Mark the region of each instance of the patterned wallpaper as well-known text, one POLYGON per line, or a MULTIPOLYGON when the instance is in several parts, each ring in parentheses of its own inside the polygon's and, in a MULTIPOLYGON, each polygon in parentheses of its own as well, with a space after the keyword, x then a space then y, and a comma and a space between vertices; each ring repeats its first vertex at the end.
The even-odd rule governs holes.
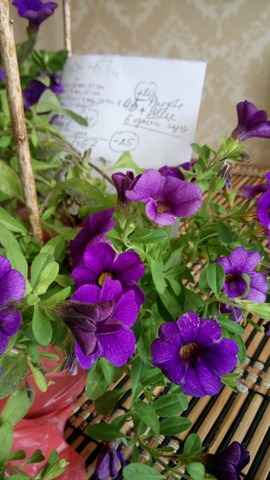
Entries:
MULTIPOLYGON (((258 108, 267 110, 270 118, 270 0, 90 0, 71 0, 72 8, 72 41, 74 53, 100 53, 167 57, 206 61, 208 65, 195 141, 199 143, 210 143, 214 146, 218 147, 220 135, 230 133, 236 124, 236 114, 235 105, 240 101, 247 99, 255 103, 258 108)), ((270 140, 249 140, 248 151, 256 164, 270 165, 270 140)), ((50 38, 59 38, 59 32, 51 27, 50 38)), ((42 28, 49 27, 49 23, 42 28)))

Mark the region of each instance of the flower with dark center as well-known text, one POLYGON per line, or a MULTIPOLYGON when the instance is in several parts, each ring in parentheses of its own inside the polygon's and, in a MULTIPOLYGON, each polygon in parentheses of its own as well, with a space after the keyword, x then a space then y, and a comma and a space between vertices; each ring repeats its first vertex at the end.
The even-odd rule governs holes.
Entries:
POLYGON ((238 346, 233 340, 225 338, 221 338, 222 332, 221 328, 214 320, 208 319, 202 319, 192 312, 188 312, 180 317, 176 322, 169 322, 162 325, 159 330, 159 338, 155 339, 151 348, 153 365, 161 369, 165 376, 177 385, 181 385, 183 392, 187 395, 191 395, 197 397, 201 397, 205 395, 216 395, 222 387, 220 376, 231 372, 237 364, 237 358, 238 346))
POLYGON ((13 5, 17 7, 19 16, 20 16, 29 20, 29 28, 31 32, 36 33, 38 32, 40 24, 44 21, 50 16, 53 15, 54 11, 58 6, 56 2, 46 2, 44 3, 40 0, 13 0, 13 5))
POLYGON ((146 203, 146 214, 148 218, 157 224, 165 226, 173 224, 177 217, 189 217, 196 213, 202 206, 202 192, 199 186, 192 183, 187 183, 177 178, 170 176, 163 177, 161 173, 153 169, 150 169, 145 172, 137 179, 133 183, 130 190, 126 191, 126 197, 128 200, 146 203))
POLYGON ((111 477, 114 480, 118 476, 118 472, 119 468, 123 468, 126 464, 122 450, 122 444, 118 444, 115 442, 107 442, 103 447, 97 458, 96 468, 95 469, 95 473, 99 480, 106 480, 111 477))
POLYGON ((73 263, 73 268, 82 263, 84 252, 87 246, 93 246, 97 244, 104 239, 105 233, 109 231, 114 227, 116 222, 112 218, 115 209, 111 208, 111 209, 101 211, 91 215, 84 221, 82 228, 75 238, 75 239, 70 242, 70 246, 73 263))
POLYGON ((135 323, 138 312, 138 308, 134 298, 134 292, 130 291, 123 293, 121 285, 118 280, 113 280, 107 277, 101 289, 95 285, 84 285, 79 288, 71 298, 71 301, 63 302, 58 306, 57 311, 58 315, 62 318, 73 334, 77 342, 75 346, 75 351, 81 367, 88 370, 98 358, 100 356, 105 357, 109 362, 118 367, 125 364, 134 351, 135 345, 135 336, 130 327, 135 323))
POLYGON ((206 454, 202 456, 203 457, 197 460, 201 461, 205 466, 206 472, 210 474, 215 476, 219 480, 241 480, 241 473, 245 466, 249 463, 250 459, 250 455, 248 451, 246 451, 242 444, 236 441, 235 441, 223 450, 216 454, 206 454))
POLYGON ((241 141, 247 140, 248 138, 255 137, 270 138, 270 121, 267 120, 267 113, 262 110, 258 110, 256 106, 248 101, 246 100, 237 104, 237 108, 238 122, 237 126, 232 132, 231 136, 241 141))
POLYGON ((108 244, 104 243, 100 243, 93 247, 91 245, 86 248, 83 258, 83 264, 80 265, 73 270, 72 277, 75 280, 76 288, 86 284, 94 284, 102 287, 106 278, 110 277, 111 278, 120 281, 124 291, 133 290, 135 294, 135 301, 140 305, 146 300, 143 292, 136 284, 144 274, 145 270, 144 264, 140 259, 139 255, 135 252, 130 251, 117 254, 113 248, 108 244))

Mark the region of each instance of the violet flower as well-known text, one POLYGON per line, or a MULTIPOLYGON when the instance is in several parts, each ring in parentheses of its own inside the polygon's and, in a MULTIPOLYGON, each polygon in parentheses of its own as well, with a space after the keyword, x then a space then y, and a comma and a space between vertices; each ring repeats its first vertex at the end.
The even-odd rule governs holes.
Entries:
POLYGON ((138 312, 138 308, 134 298, 134 292, 130 291, 123 293, 121 285, 119 281, 107 277, 101 289, 95 285, 83 285, 77 290, 69 302, 63 302, 59 308, 58 313, 70 329, 76 340, 75 351, 79 361, 80 366, 84 369, 89 369, 98 358, 101 355, 106 358, 109 362, 118 367, 125 364, 134 351, 135 345, 135 336, 130 327, 135 323, 138 312))
POLYGON ((109 277, 115 280, 120 280, 123 290, 124 291, 133 290, 135 294, 135 300, 140 306, 145 300, 145 296, 141 289, 136 284, 144 274, 145 270, 144 264, 140 259, 139 255, 135 252, 130 251, 117 254, 113 248, 110 245, 103 242, 93 247, 91 245, 86 248, 83 258, 83 264, 78 266, 73 270, 72 277, 75 280, 76 288, 86 284, 94 284, 102 287, 106 278, 109 277))
POLYGON ((93 246, 97 244, 104 239, 105 233, 109 231, 114 227, 116 222, 112 218, 114 212, 114 208, 109 209, 101 211, 91 215, 84 221, 82 228, 75 238, 75 239, 70 242, 71 255, 73 260, 73 268, 77 266, 81 263, 83 258, 84 252, 87 246, 93 246))
POLYGON ((130 190, 126 191, 126 196, 128 200, 136 201, 146 203, 146 214, 148 218, 157 224, 165 226, 173 224, 177 217, 189 217, 196 213, 202 206, 202 192, 199 186, 192 183, 187 183, 177 178, 170 176, 164 177, 157 171, 153 169, 149 169, 142 174, 138 179, 134 181, 130 190))
POLYGON ((21 322, 21 313, 15 310, 15 306, 9 304, 14 301, 20 301, 24 295, 26 283, 24 278, 20 272, 11 268, 11 263, 7 258, 0 256, 0 354, 4 353, 8 345, 8 338, 13 335, 19 330, 21 322))
POLYGON ((134 180, 134 174, 132 171, 128 171, 124 174, 120 172, 115 173, 112 175, 112 179, 116 188, 118 196, 118 202, 120 206, 121 207, 125 206, 128 202, 125 193, 129 189, 131 185, 134 180))
POLYGON ((126 465, 126 464, 122 450, 122 444, 118 444, 115 442, 108 442, 103 447, 97 458, 96 468, 95 469, 95 473, 99 480, 106 480, 111 477, 114 480, 118 475, 118 470, 126 465))
POLYGON ((258 202, 257 207, 257 215, 260 222, 262 226, 266 228, 268 232, 269 242, 269 246, 270 244, 270 190, 268 190, 261 196, 258 202))
MULTIPOLYGON (((162 176, 166 176, 164 177, 170 176, 183 180, 185 180, 183 173, 180 171, 179 167, 171 167, 166 165, 158 169, 158 172, 160 172, 162 176)), ((192 166, 191 162, 185 162, 184 164, 178 165, 185 170, 188 171, 190 170, 192 166)))
POLYGON ((50 77, 50 84, 51 85, 47 86, 42 82, 36 79, 31 80, 27 88, 23 91, 24 99, 24 106, 26 110, 29 110, 31 106, 35 105, 39 100, 42 94, 47 90, 52 90, 56 94, 60 94, 64 92, 64 90, 61 84, 61 78, 59 74, 55 72, 53 73, 43 73, 42 71, 41 75, 50 77))
POLYGON ((4 83, 5 81, 5 76, 4 71, 2 67, 0 67, 0 81, 1 79, 4 83))
POLYGON ((164 323, 159 330, 159 338, 155 339, 151 348, 153 360, 152 361, 153 365, 161 369, 165 376, 177 385, 181 385, 183 393, 197 397, 201 397, 205 395, 217 395, 222 387, 220 376, 231 372, 237 364, 237 357, 238 347, 235 341, 225 338, 221 338, 222 330, 218 323, 213 320, 199 318, 194 312, 188 312, 183 315, 175 322, 164 323))
POLYGON ((237 108, 238 122, 237 127, 233 131, 231 135, 233 138, 237 138, 239 141, 243 141, 249 138, 253 137, 270 138, 270 121, 267 120, 267 115, 266 111, 258 110, 256 106, 248 101, 246 100, 237 104, 237 108))
POLYGON ((258 195, 258 194, 268 192, 266 191, 270 190, 270 173, 269 171, 266 175, 267 182, 262 183, 255 185, 244 185, 243 188, 243 196, 246 198, 253 198, 258 195))
POLYGON ((216 454, 205 454, 202 462, 205 466, 206 472, 215 476, 219 480, 241 480, 241 473, 244 468, 250 461, 250 456, 249 452, 245 450, 241 443, 235 441, 223 450, 216 454))
POLYGON ((54 2, 46 2, 44 3, 40 0, 13 0, 13 5, 17 7, 19 16, 20 16, 29 20, 29 28, 33 33, 37 33, 39 29, 40 24, 53 14, 55 9, 59 6, 54 2))
POLYGON ((270 321, 267 322, 267 323, 263 325, 265 335, 268 336, 270 336, 270 321))

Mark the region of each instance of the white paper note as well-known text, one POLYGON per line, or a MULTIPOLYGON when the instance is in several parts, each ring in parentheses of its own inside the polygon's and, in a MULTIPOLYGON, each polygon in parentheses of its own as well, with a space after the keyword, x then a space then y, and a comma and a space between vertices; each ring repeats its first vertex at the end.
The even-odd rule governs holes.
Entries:
POLYGON ((88 119, 88 127, 83 127, 69 117, 61 116, 58 121, 58 125, 63 134, 81 151, 92 148, 92 159, 103 158, 111 164, 115 163, 124 151, 130 151, 136 163, 143 168, 158 168, 164 165, 178 165, 191 159, 191 144, 194 140, 206 67, 204 62, 187 61, 155 58, 93 55, 74 55, 68 59, 63 75, 63 85, 65 92, 61 96, 62 107, 70 109, 88 119))

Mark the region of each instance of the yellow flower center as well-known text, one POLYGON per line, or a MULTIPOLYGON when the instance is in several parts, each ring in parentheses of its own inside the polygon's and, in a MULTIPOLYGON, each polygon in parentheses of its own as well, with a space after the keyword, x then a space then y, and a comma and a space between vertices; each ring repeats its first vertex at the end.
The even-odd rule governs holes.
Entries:
POLYGON ((158 214, 170 211, 170 207, 169 207, 165 204, 162 202, 157 202, 157 212, 158 214))
POLYGON ((198 344, 194 343, 188 343, 190 344, 183 345, 180 350, 180 355, 182 358, 190 360, 196 356, 200 348, 198 344))
POLYGON ((104 286, 103 285, 106 279, 107 278, 109 277, 113 279, 113 277, 112 273, 108 272, 105 272, 101 274, 98 279, 98 283, 100 286, 104 286))

